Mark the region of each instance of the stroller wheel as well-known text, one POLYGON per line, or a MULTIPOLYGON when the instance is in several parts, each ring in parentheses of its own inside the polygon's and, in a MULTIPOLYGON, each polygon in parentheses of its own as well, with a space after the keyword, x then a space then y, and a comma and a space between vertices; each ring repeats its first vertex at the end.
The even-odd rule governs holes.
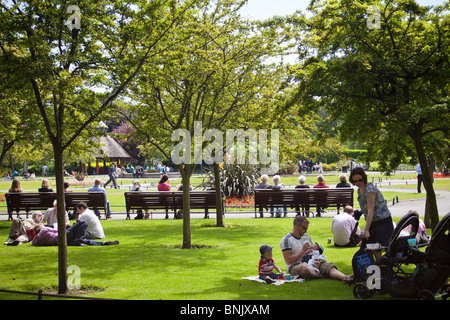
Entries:
POLYGON ((421 290, 418 294, 418 299, 421 300, 435 300, 435 296, 434 293, 428 290, 421 290))
POLYGON ((386 279, 381 279, 381 288, 376 292, 382 295, 387 294, 389 292, 388 285, 386 279))
POLYGON ((450 295, 450 285, 445 285, 444 287, 440 289, 441 296, 443 300, 447 300, 447 299, 450 295))
POLYGON ((355 298, 365 299, 368 299, 372 297, 373 293, 366 285, 365 283, 358 283, 354 286, 353 291, 355 298))

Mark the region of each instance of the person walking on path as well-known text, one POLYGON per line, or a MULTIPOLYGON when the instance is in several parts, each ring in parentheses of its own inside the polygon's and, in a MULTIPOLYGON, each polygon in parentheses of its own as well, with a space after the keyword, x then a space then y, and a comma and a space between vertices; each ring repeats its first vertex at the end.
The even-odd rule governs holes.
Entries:
POLYGON ((417 189, 418 193, 421 193, 421 186, 423 181, 423 177, 421 167, 420 163, 419 165, 418 163, 416 167, 417 179, 417 189))
POLYGON ((109 179, 104 185, 103 187, 106 188, 109 183, 112 182, 114 186, 115 189, 117 189, 117 184, 116 179, 117 175, 116 170, 116 166, 117 165, 113 164, 112 165, 109 169, 108 173, 109 179))

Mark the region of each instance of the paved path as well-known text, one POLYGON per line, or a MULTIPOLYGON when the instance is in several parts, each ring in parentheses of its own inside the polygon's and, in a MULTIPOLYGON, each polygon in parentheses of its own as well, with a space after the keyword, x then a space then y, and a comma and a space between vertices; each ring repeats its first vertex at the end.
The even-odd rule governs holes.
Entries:
MULTIPOLYGON (((424 198, 401 200, 393 206, 392 203, 392 199, 388 200, 388 206, 393 216, 402 216, 410 210, 414 210, 418 212, 421 218, 423 217, 425 212, 425 205, 426 199, 424 198)), ((402 188, 399 186, 412 185, 417 186, 417 180, 413 179, 393 179, 391 180, 383 181, 377 185, 381 191, 389 191, 407 193, 418 193, 416 188, 402 188), (398 188, 394 187, 398 185, 398 188)), ((442 216, 450 212, 450 191, 435 189, 437 203, 439 215, 442 216)), ((425 197, 426 191, 422 184, 422 192, 425 197)), ((445 180, 450 180, 446 178, 445 180)))

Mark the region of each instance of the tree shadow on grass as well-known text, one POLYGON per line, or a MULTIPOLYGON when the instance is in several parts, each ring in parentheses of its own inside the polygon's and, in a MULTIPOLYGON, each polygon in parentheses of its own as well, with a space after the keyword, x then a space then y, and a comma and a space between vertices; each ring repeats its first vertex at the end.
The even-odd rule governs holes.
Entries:
POLYGON ((182 297, 190 296, 192 300, 250 300, 345 300, 354 299, 353 295, 352 288, 340 281, 328 279, 319 279, 302 282, 286 283, 279 286, 245 280, 240 275, 235 277, 226 276, 220 279, 220 285, 197 292, 191 291, 183 292, 178 295, 182 297))

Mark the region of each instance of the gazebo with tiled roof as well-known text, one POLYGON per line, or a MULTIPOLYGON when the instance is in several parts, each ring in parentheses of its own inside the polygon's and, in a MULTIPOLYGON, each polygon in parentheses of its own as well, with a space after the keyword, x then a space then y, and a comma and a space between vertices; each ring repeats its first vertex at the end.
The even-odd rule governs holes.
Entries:
POLYGON ((99 161, 103 160, 104 168, 106 165, 106 161, 109 160, 114 163, 116 163, 118 167, 121 167, 125 161, 134 161, 133 157, 124 149, 120 145, 118 142, 109 136, 104 136, 100 138, 100 147, 101 149, 97 155, 95 155, 96 161, 96 174, 100 174, 99 161))

